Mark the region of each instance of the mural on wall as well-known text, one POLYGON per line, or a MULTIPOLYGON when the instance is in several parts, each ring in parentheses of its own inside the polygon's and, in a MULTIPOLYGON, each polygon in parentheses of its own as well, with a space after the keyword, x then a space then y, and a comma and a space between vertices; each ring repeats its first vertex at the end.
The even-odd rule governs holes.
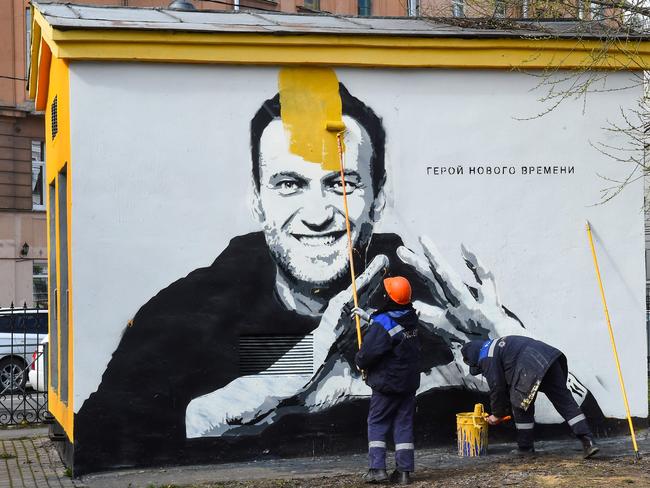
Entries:
MULTIPOLYGON (((209 267, 198 269, 168 286, 142 306, 125 330, 97 390, 86 400, 76 416, 75 425, 86 425, 89 432, 78 440, 79 455, 86 449, 113 456, 113 464, 127 464, 190 450, 194 442, 216 438, 225 446, 251 446, 249 452, 255 452, 255 439, 283 420, 291 424, 291 433, 313 433, 324 430, 323 423, 311 427, 305 420, 316 414, 327 416, 336 407, 363 400, 371 394, 353 363, 357 337, 349 313, 352 300, 344 213, 335 134, 326 130, 327 120, 345 123, 345 176, 361 306, 372 309, 379 283, 387 275, 406 275, 413 284, 414 305, 419 314, 423 357, 420 395, 437 404, 438 412, 456 413, 456 405, 445 401, 452 395, 467 395, 468 402, 487 388, 481 379, 471 376, 460 355, 460 346, 470 339, 530 334, 516 315, 516 304, 501 304, 494 275, 468 247, 462 247, 462 257, 475 280, 465 284, 459 272, 450 266, 427 235, 420 236, 420 248, 408 249, 398 234, 373 232, 387 203, 386 135, 381 119, 358 96, 349 92, 331 69, 284 68, 278 72, 278 94, 262 103, 250 124, 253 194, 252 208, 262 230, 235 237, 209 267)), ((602 416, 597 401, 573 374, 568 375, 571 390, 588 414, 602 416)), ((363 407, 354 411, 359 425, 364 426, 363 407)), ((341 417, 332 416, 325 423, 334 430, 341 417)))

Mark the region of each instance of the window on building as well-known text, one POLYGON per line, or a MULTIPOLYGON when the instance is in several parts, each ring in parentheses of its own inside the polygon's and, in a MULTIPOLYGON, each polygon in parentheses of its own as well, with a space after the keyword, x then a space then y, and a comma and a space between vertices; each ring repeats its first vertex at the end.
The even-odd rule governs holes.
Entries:
POLYGON ((48 305, 48 274, 47 261, 35 261, 33 263, 33 298, 34 306, 43 309, 47 309, 48 305))
POLYGON ((599 4, 593 3, 591 3, 591 8, 590 6, 592 20, 604 20, 606 16, 606 10, 605 6, 599 4))
POLYGON ((464 0, 452 0, 452 13, 453 17, 463 17, 465 16, 464 11, 464 0))
POLYGON ((320 10, 320 0, 304 0, 303 6, 311 10, 316 10, 314 11, 320 10))
POLYGON ((372 7, 371 6, 371 0, 358 0, 358 15, 361 16, 370 16, 371 14, 372 7))
POLYGON ((505 0, 495 0, 495 17, 504 18, 506 15, 506 4, 505 0))
POLYGON ((33 210, 45 210, 45 193, 45 165, 44 148, 45 146, 43 141, 31 141, 32 165, 32 206, 33 210))

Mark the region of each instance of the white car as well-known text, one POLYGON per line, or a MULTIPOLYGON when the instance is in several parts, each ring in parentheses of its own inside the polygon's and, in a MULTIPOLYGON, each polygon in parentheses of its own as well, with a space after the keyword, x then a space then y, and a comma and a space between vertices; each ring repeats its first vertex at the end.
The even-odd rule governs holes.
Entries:
POLYGON ((28 372, 33 359, 33 355, 39 345, 48 332, 48 314, 47 310, 20 308, 0 308, 0 395, 24 392, 28 377, 28 372))
POLYGON ((46 335, 32 355, 32 359, 29 371, 29 383, 34 390, 40 392, 47 392, 48 387, 47 382, 48 379, 47 374, 47 356, 49 341, 49 336, 46 335))

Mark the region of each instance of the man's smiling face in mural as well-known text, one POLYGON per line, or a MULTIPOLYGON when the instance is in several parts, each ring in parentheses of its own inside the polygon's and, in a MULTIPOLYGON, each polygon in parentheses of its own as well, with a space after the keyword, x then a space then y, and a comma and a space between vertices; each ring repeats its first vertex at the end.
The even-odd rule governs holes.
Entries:
MULTIPOLYGON (((291 152, 289 135, 280 119, 275 119, 265 129, 260 139, 259 180, 259 189, 256 195, 256 210, 262 224, 269 249, 280 269, 290 279, 320 287, 324 287, 347 273, 349 265, 343 197, 343 190, 339 171, 324 167, 323 161, 309 161, 291 152)), ((356 249, 365 247, 369 241, 374 223, 379 216, 384 200, 382 190, 374 191, 371 170, 372 145, 367 131, 356 121, 350 117, 344 116, 345 130, 345 161, 346 189, 352 239, 356 249)))

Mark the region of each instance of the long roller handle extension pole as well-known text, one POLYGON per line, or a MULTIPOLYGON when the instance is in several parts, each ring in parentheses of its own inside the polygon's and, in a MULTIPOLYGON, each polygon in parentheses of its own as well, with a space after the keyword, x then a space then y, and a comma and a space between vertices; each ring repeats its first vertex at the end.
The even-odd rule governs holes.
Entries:
POLYGON ((635 457, 637 460, 641 458, 638 447, 632 420, 625 386, 614 336, 605 295, 601 276, 592 234, 591 227, 587 220, 586 226, 593 259, 606 319, 608 327, 609 335, 617 370, 621 391, 623 396, 626 413, 635 453, 635 457))
MULTIPOLYGON (((341 180, 347 236, 351 278, 354 306, 358 308, 358 301, 354 263, 353 247, 351 235, 345 178, 342 143, 341 137, 345 130, 345 125, 341 122, 327 122, 327 131, 336 132, 340 174, 341 180)), ((360 349, 362 343, 360 319, 356 314, 355 318, 358 346, 360 349)))

